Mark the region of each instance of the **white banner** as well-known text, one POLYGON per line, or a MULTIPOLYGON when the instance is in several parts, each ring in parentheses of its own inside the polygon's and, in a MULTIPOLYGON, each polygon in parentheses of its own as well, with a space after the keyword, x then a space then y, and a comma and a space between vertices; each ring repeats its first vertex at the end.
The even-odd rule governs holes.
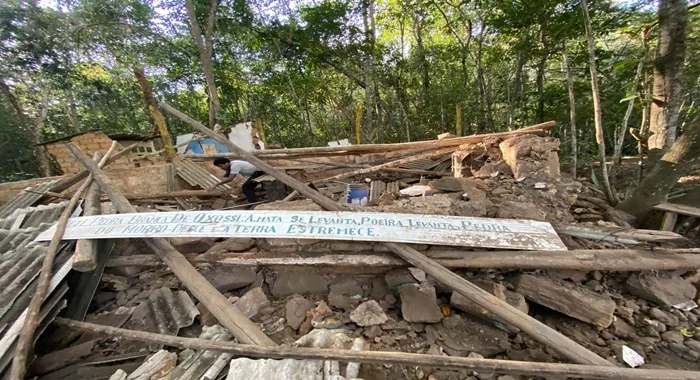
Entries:
MULTIPOLYGON (((67 240, 86 239, 169 237, 239 237, 344 240, 378 242, 394 242, 527 250, 566 250, 565 246, 549 223, 526 220, 499 219, 410 214, 308 211, 266 211, 201 211, 122 214, 71 218, 64 236, 67 240)), ((36 240, 49 241, 56 230, 52 227, 40 235, 36 240)))

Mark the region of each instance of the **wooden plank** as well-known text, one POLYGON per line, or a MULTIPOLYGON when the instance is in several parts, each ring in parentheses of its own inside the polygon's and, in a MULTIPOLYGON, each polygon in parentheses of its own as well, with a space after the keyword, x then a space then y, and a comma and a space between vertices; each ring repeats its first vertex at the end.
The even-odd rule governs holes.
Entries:
POLYGON ((700 217, 700 208, 679 204, 667 203, 663 203, 652 207, 656 210, 671 212, 696 217, 700 217))
POLYGON ((664 369, 638 369, 609 366, 581 365, 558 363, 526 362, 509 360, 475 359, 455 356, 420 354, 383 351, 363 351, 294 347, 265 347, 245 345, 230 342, 181 337, 122 329, 57 318, 55 324, 83 331, 97 332, 110 337, 120 337, 125 339, 196 350, 207 350, 231 354, 236 357, 284 359, 331 360, 350 362, 434 367, 467 370, 488 373, 506 373, 516 375, 532 375, 543 377, 583 378, 625 380, 695 380, 700 379, 700 372, 683 371, 664 369))
POLYGON ((613 321, 613 316, 616 306, 615 302, 609 297, 600 295, 569 282, 561 281, 559 283, 547 278, 524 274, 520 274, 514 279, 515 290, 531 301, 550 308, 577 319, 601 327, 608 327, 613 321))
MULTIPOLYGON (((413 249, 403 244, 395 243, 383 243, 386 247, 405 260, 429 274, 445 285, 458 292, 477 305, 482 307, 513 326, 518 328, 539 342, 553 349, 561 355, 577 363, 593 364, 612 367, 611 363, 580 345, 574 341, 478 287, 465 279, 455 274, 413 249)), ((260 169, 273 176, 329 211, 343 211, 344 207, 284 173, 277 170, 251 154, 241 149, 231 142, 207 128, 200 123, 165 103, 161 102, 158 106, 187 123, 202 133, 215 139, 260 169)), ((439 140, 445 142, 454 141, 459 139, 439 140)), ((457 145, 464 143, 460 141, 457 145)))
MULTIPOLYGON (((91 239, 81 239, 76 242, 75 253, 73 257, 73 269, 80 272, 87 272, 96 269, 97 240, 91 239)), ((83 215, 88 216, 101 215, 100 199, 101 191, 98 184, 93 180, 89 187, 85 198, 83 215)), ((96 162, 100 162, 102 158, 102 154, 96 151, 92 159, 96 162)))
MULTIPOLYGON (((247 318, 204 278, 165 238, 151 238, 145 240, 146 245, 170 267, 178 278, 192 293, 217 319, 225 327, 240 341, 248 344, 275 345, 273 341, 262 332, 259 327, 247 318)), ((135 213, 136 209, 116 190, 104 173, 73 144, 69 142, 67 146, 79 162, 91 172, 102 189, 111 200, 116 209, 122 213, 135 213)))
POLYGON ((627 244, 643 244, 647 242, 662 243, 680 243, 688 241, 681 235, 668 231, 663 231, 621 228, 611 227, 595 227, 579 225, 572 225, 554 224, 553 226, 558 234, 600 241, 606 241, 627 244))
MULTIPOLYGON (((499 251, 475 252, 431 249, 423 253, 448 269, 499 269, 605 271, 617 271, 621 272, 663 270, 689 270, 700 269, 700 250, 632 250, 628 249, 618 250, 529 251, 499 251)), ((408 266, 406 262, 393 256, 367 251, 348 253, 322 254, 302 257, 285 252, 256 251, 254 255, 249 252, 220 253, 216 255, 188 255, 187 259, 195 265, 268 266, 343 267, 369 268, 374 267, 392 268, 408 266)), ((141 266, 151 267, 164 265, 156 255, 132 255, 113 257, 107 262, 106 267, 141 266)))
POLYGON ((661 227, 661 231, 668 231, 672 232, 674 228, 677 221, 678 215, 678 213, 674 212, 666 211, 668 212, 665 212, 661 227))
POLYGON ((41 356, 34 361, 30 369, 32 376, 36 375, 40 375, 60 369, 77 362, 83 358, 91 354, 95 345, 100 339, 95 339, 82 343, 60 350, 49 353, 41 356))
MULTIPOLYGON (((361 213, 349 212, 262 210, 218 211, 184 211, 163 213, 155 212, 113 215, 108 217, 95 216, 72 218, 63 238, 67 240, 76 239, 88 239, 166 237, 222 237, 281 238, 410 243, 529 250, 562 250, 566 247, 549 223, 526 220, 483 218, 434 215, 365 212, 361 213)), ((38 241, 50 240, 54 229, 49 228, 37 237, 38 241)))

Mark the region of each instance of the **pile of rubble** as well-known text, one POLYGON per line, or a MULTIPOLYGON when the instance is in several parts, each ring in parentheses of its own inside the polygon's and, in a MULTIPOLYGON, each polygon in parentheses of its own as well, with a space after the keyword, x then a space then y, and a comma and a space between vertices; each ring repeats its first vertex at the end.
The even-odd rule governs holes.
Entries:
MULTIPOLYGON (((390 248, 378 243, 308 239, 172 237, 167 240, 238 311, 275 344, 289 348, 316 348, 335 355, 295 357, 257 354, 250 358, 209 349, 177 349, 172 344, 91 333, 78 334, 73 326, 59 319, 39 339, 29 373, 43 379, 91 378, 128 379, 237 379, 253 375, 257 378, 378 379, 518 379, 518 373, 539 374, 533 370, 477 370, 439 363, 438 358, 498 359, 520 362, 560 363, 570 359, 486 308, 428 273, 390 254, 390 248), (360 356, 367 351, 378 354, 399 352, 431 355, 434 365, 419 362, 401 365, 360 356), (363 360, 337 360, 353 351, 363 360)), ((506 304, 557 331, 614 366, 700 371, 700 341, 696 287, 700 285, 700 262, 687 257, 698 252, 677 234, 630 229, 633 218, 610 207, 591 189, 559 172, 558 139, 527 134, 485 138, 455 148, 451 155, 452 176, 376 171, 359 173, 357 168, 346 168, 347 183, 370 183, 378 189, 365 206, 349 206, 359 212, 403 213, 549 221, 571 252, 520 252, 524 259, 507 262, 506 252, 480 248, 414 244, 410 247, 450 269, 458 276, 506 304), (627 272, 617 252, 631 255, 626 260, 668 271, 627 272), (478 264, 471 254, 489 258, 495 265, 478 264), (534 265, 556 255, 571 260, 534 265)), ((236 342, 235 332, 221 326, 219 306, 188 285, 151 252, 142 239, 117 239, 94 275, 71 280, 95 286, 72 296, 87 305, 81 319, 100 325, 222 343, 236 342)), ((307 199, 260 204, 254 210, 321 211, 321 206, 307 199)), ((319 180, 313 185, 336 201, 344 203, 343 187, 319 180)))

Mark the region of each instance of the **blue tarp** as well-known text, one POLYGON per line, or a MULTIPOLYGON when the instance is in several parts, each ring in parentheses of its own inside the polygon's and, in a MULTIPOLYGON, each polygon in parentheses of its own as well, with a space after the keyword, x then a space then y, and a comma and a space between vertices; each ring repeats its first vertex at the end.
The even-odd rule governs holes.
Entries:
POLYGON ((186 153, 199 154, 204 154, 203 144, 213 144, 216 148, 216 153, 230 153, 229 149, 220 143, 215 140, 211 138, 204 138, 204 139, 197 141, 190 142, 187 147, 186 153))

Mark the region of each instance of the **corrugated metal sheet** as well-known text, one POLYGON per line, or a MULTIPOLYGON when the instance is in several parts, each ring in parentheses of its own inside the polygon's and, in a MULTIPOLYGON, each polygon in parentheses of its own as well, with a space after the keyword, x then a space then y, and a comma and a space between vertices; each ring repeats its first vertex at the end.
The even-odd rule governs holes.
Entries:
POLYGON ((2 206, 0 206, 0 218, 5 218, 13 213, 15 210, 27 207, 33 205, 38 199, 42 197, 45 192, 51 189, 51 187, 59 180, 50 180, 26 189, 21 192, 2 206))
MULTIPOLYGON (((198 186, 205 189, 219 182, 219 179, 215 176, 201 168, 200 166, 188 159, 183 159, 176 163, 175 164, 177 174, 192 186, 198 186)), ((225 184, 221 186, 227 190, 231 190, 230 186, 225 184)))
MULTIPOLYGON (((148 300, 136 307, 129 322, 129 328, 134 328, 138 330, 170 335, 177 335, 180 329, 191 325, 199 312, 190 296, 184 291, 178 291, 173 293, 170 288, 163 287, 153 291, 149 296, 148 300)), ((159 345, 150 345, 151 350, 157 350, 159 345)))
MULTIPOLYGON (((234 355, 231 354, 201 350, 197 351, 185 350, 180 356, 180 364, 164 379, 169 380, 214 379, 216 379, 234 355)), ((202 339, 220 341, 232 341, 232 335, 220 325, 214 325, 210 327, 204 326, 199 338, 202 339)))
POLYGON ((429 159, 425 158, 427 159, 423 159, 404 164, 399 167, 404 168, 419 170, 429 170, 436 166, 436 165, 440 162, 429 159))

